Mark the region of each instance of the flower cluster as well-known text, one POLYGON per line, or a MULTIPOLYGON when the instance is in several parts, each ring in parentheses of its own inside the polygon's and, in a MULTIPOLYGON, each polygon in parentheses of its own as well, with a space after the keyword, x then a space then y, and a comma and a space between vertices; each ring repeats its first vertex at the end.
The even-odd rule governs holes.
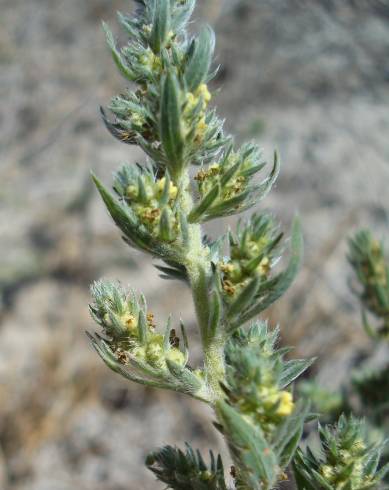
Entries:
POLYGON ((177 203, 178 187, 171 181, 168 171, 162 178, 157 178, 155 169, 148 167, 127 166, 122 168, 116 175, 114 188, 124 203, 126 203, 137 219, 140 227, 144 227, 147 232, 154 238, 166 242, 172 242, 177 238, 179 230, 179 219, 177 215, 177 203))
POLYGON ((237 467, 235 477, 236 488, 248 488, 257 490, 273 488, 276 481, 285 478, 284 470, 291 460, 302 434, 303 425, 307 415, 308 407, 293 400, 292 392, 288 387, 294 380, 309 367, 313 360, 283 361, 283 355, 287 349, 276 349, 275 345, 278 337, 278 329, 270 332, 266 323, 257 322, 246 332, 242 329, 237 331, 226 347, 226 382, 223 386, 226 400, 217 404, 217 414, 220 421, 218 427, 228 440, 233 457, 237 467))
POLYGON ((349 240, 349 260, 357 276, 359 282, 362 288, 361 292, 357 293, 364 309, 368 311, 381 320, 381 324, 376 330, 369 325, 365 313, 363 317, 365 327, 368 333, 374 337, 389 338, 389 263, 384 250, 382 243, 374 239, 372 235, 369 231, 362 230, 357 233, 354 238, 349 240))
POLYGON ((253 177, 265 167, 261 152, 258 146, 250 143, 235 151, 232 143, 227 146, 219 159, 207 165, 203 165, 194 178, 197 183, 197 189, 201 200, 190 217, 190 222, 205 221, 218 217, 222 217, 238 213, 250 207, 264 197, 272 186, 278 174, 279 168, 277 156, 275 155, 273 168, 269 175, 260 183, 254 182, 253 177))
POLYGON ((346 489, 355 490, 363 490, 377 487, 389 469, 389 465, 377 470, 380 457, 384 444, 372 445, 368 442, 364 423, 352 417, 341 416, 336 426, 319 427, 322 453, 318 458, 308 449, 306 454, 298 450, 294 465, 297 484, 299 489, 313 488, 342 490, 346 489))
POLYGON ((103 328, 104 338, 97 334, 95 338, 91 337, 94 346, 99 354, 109 367, 130 379, 152 386, 156 384, 201 398, 202 382, 202 374, 200 370, 194 372, 187 366, 188 354, 186 335, 182 326, 182 335, 184 340, 183 351, 180 347, 180 340, 168 322, 163 335, 156 330, 153 314, 147 310, 145 298, 138 299, 133 291, 127 291, 118 284, 104 281, 98 281, 92 285, 91 290, 94 301, 89 307, 94 320, 103 328))
POLYGON ((224 291, 228 297, 234 297, 240 293, 248 284, 253 278, 258 277, 262 283, 267 280, 274 265, 279 257, 279 253, 278 246, 283 235, 275 224, 272 217, 267 215, 254 215, 245 223, 239 222, 236 235, 230 232, 229 235, 230 257, 219 263, 219 268, 222 273, 222 283, 224 291))
POLYGON ((278 328, 270 333, 266 323, 255 323, 247 333, 240 329, 232 340, 227 344, 226 355, 227 368, 225 389, 229 403, 251 423, 261 427, 266 436, 270 436, 285 417, 291 415, 295 409, 295 405, 291 391, 286 388, 293 380, 285 376, 286 371, 290 371, 292 365, 299 369, 295 376, 299 375, 312 364, 312 360, 283 362, 283 351, 275 348, 278 337, 278 328))
POLYGON ((146 464, 149 468, 158 478, 162 482, 168 485, 168 488, 172 488, 178 490, 227 490, 227 486, 225 481, 223 464, 220 456, 215 457, 212 451, 210 451, 210 465, 206 464, 199 451, 194 451, 187 443, 185 452, 175 447, 170 446, 166 446, 159 450, 149 454, 146 460, 146 464))
POLYGON ((108 342, 116 358, 124 364, 128 364, 131 356, 140 361, 144 361, 157 368, 166 369, 166 361, 171 361, 181 365, 186 365, 188 355, 179 349, 179 340, 176 336, 174 330, 170 330, 167 336, 156 332, 153 313, 147 312, 144 298, 139 302, 134 292, 124 290, 120 285, 108 282, 98 281, 92 285, 91 290, 94 301, 90 306, 90 310, 96 322, 102 326, 108 342))
POLYGON ((139 145, 160 167, 170 167, 174 175, 173 166, 180 166, 187 160, 196 163, 207 161, 216 155, 226 142, 222 130, 222 122, 213 111, 206 110, 211 97, 206 81, 213 77, 209 73, 214 47, 214 33, 205 27, 198 36, 190 40, 185 34, 184 29, 194 7, 194 0, 173 1, 167 0, 160 0, 143 4, 135 16, 130 17, 119 14, 119 21, 132 38, 127 45, 119 49, 110 30, 104 25, 108 42, 114 59, 122 74, 130 81, 137 85, 137 89, 128 91, 112 99, 109 109, 113 116, 113 120, 102 110, 103 119, 110 132, 122 142, 139 145))

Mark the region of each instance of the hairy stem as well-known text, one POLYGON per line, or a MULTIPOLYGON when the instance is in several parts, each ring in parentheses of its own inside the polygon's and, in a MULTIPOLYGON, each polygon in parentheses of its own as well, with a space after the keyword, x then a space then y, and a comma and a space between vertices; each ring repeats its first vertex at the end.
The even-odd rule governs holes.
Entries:
MULTIPOLYGON (((197 321, 199 327, 204 357, 204 365, 207 383, 209 390, 209 395, 211 402, 215 402, 223 394, 219 384, 224 378, 224 345, 225 341, 219 336, 211 337, 208 329, 209 313, 209 284, 212 273, 208 247, 203 245, 202 238, 201 224, 190 224, 188 227, 188 240, 185 258, 185 264, 190 282, 197 321)), ((179 184, 181 190, 180 205, 183 212, 188 215, 193 207, 193 203, 188 172, 187 171, 180 177, 179 184)))

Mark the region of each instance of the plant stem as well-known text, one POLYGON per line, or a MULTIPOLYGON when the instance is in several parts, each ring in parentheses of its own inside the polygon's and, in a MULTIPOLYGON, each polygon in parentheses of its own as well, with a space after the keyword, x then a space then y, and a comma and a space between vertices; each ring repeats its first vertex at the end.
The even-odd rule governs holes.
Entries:
MULTIPOLYGON (((204 246, 202 240, 202 232, 200 224, 188 224, 188 240, 185 259, 185 264, 189 278, 196 315, 201 337, 202 346, 204 358, 204 368, 211 402, 213 403, 222 396, 222 391, 219 383, 224 379, 224 345, 225 341, 219 334, 211 338, 208 331, 209 309, 209 284, 212 273, 208 247, 204 246)), ((182 212, 188 215, 193 207, 193 202, 190 187, 190 182, 187 170, 180 178, 179 183, 181 193, 180 204, 182 212)))

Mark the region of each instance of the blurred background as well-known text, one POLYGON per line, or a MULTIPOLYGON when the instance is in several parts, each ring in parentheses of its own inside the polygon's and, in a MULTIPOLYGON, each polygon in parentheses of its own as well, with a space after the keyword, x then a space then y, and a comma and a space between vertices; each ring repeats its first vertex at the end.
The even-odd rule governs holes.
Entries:
MULTIPOLYGON (((129 384, 107 369, 90 347, 83 331, 94 328, 87 309, 90 282, 100 277, 117 278, 143 291, 161 324, 172 310, 176 322, 181 315, 190 327, 194 361, 199 358, 189 293, 179 285, 159 279, 150 258, 126 248, 89 181, 90 168, 109 184, 112 172, 123 162, 145 161, 140 151, 115 141, 104 128, 97 110, 126 85, 112 63, 100 25, 103 18, 119 36, 114 11, 130 11, 133 5, 127 0, 0 0, 0 488, 6 490, 150 490, 160 487, 142 465, 146 453, 158 445, 191 441, 195 447, 219 449, 219 440, 208 422, 211 415, 205 407, 180 395, 154 391, 129 384)), ((213 26, 217 35, 217 61, 222 67, 212 89, 221 89, 214 99, 229 131, 237 133, 237 140, 254 139, 260 142, 270 160, 276 147, 284 164, 277 185, 259 208, 276 212, 287 231, 295 211, 301 215, 306 241, 305 264, 294 286, 269 314, 273 325, 280 322, 283 342, 296 346, 295 355, 320 356, 310 374, 317 376, 322 384, 334 390, 372 346, 362 330, 357 302, 347 286, 352 274, 346 260, 347 236, 360 226, 368 226, 380 237, 388 236, 389 182, 389 4, 383 0, 200 0, 192 29, 205 20, 213 26)), ((209 226, 209 234, 218 235, 228 223, 224 221, 209 226)))

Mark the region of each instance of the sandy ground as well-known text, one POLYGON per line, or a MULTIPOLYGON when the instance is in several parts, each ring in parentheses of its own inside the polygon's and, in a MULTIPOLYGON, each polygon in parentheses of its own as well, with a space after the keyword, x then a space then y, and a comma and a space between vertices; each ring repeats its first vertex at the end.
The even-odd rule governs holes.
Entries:
MULTIPOLYGON (((89 283, 101 276, 120 279, 145 292, 157 318, 163 322, 171 310, 194 327, 189 292, 159 279, 149 258, 128 249, 120 239, 89 181, 90 168, 107 181, 121 162, 143 161, 141 152, 113 140, 100 122, 97 109, 124 86, 112 65, 100 27, 101 19, 109 20, 115 31, 114 11, 130 9, 127 0, 0 0, 0 488, 7 490, 127 490, 160 488, 143 467, 144 455, 156 446, 190 440, 195 446, 219 448, 219 439, 209 425, 211 415, 206 408, 181 396, 131 386, 106 369, 89 346, 83 331, 93 328, 87 309, 89 283)), ((352 275, 345 259, 347 236, 359 226, 369 226, 383 237, 388 229, 389 135, 389 57, 389 9, 384 2, 344 1, 341 8, 331 1, 220 1, 202 0, 195 19, 211 23, 217 32, 217 62, 223 66, 213 88, 222 89, 215 99, 230 131, 236 132, 238 140, 250 138, 260 141, 268 158, 277 147, 284 165, 276 188, 259 207, 274 211, 287 229, 295 211, 301 215, 306 241, 305 265, 293 289, 268 313, 273 323, 280 322, 284 341, 295 345, 299 355, 320 355, 314 371, 326 386, 337 386, 361 353, 371 348, 360 328, 359 309, 346 284, 352 275)), ((207 230, 216 236, 228 223, 218 221, 207 230)), ((198 359, 197 336, 192 327, 193 360, 198 359)))

